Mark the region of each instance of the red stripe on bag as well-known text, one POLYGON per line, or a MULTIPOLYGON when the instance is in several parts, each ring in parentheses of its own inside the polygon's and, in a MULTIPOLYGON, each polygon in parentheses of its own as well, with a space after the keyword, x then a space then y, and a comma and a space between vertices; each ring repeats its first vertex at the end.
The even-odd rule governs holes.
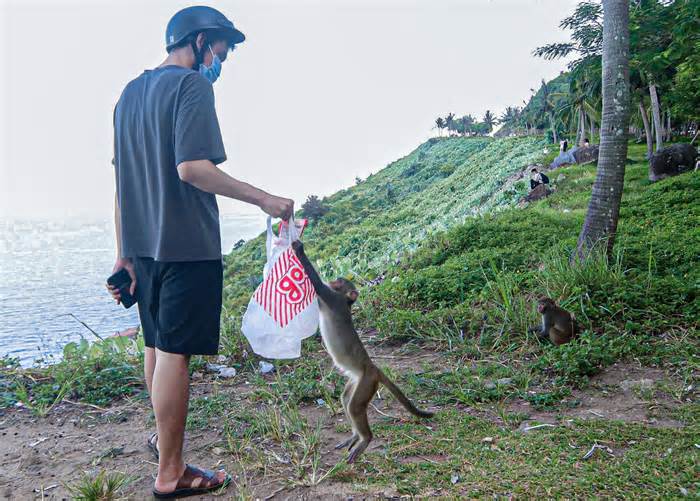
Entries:
POLYGON ((273 319, 283 328, 309 305, 315 297, 314 289, 300 262, 290 247, 279 256, 269 273, 267 278, 259 285, 254 294, 254 298, 273 319))

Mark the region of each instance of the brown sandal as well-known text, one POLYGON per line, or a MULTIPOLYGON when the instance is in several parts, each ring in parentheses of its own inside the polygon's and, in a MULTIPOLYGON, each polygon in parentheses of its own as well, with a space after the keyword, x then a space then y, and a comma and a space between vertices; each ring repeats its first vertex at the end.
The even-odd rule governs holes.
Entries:
POLYGON ((217 490, 226 488, 231 482, 231 476, 227 474, 222 481, 216 481, 217 472, 210 470, 204 470, 190 465, 186 465, 185 471, 178 481, 174 491, 165 493, 159 491, 154 488, 153 493, 154 497, 158 499, 171 499, 202 494, 217 490))

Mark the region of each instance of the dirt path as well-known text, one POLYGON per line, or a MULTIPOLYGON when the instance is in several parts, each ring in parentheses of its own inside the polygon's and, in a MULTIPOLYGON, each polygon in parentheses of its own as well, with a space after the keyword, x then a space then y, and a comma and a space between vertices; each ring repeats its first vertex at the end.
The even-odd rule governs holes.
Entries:
MULTIPOLYGON (((154 427, 149 406, 143 397, 119 402, 105 410, 86 405, 63 402, 43 418, 34 417, 27 409, 16 408, 0 416, 0 499, 64 499, 70 496, 65 484, 87 472, 93 474, 98 470, 118 471, 134 477, 124 492, 131 499, 148 499, 157 465, 144 443, 154 427)), ((235 475, 235 484, 222 497, 226 499, 235 497, 238 490, 246 497, 285 499, 345 499, 353 496, 392 497, 400 495, 392 487, 370 493, 356 491, 351 482, 346 483, 327 479, 312 487, 289 485, 290 467, 282 452, 271 445, 265 452, 279 468, 262 466, 251 469, 243 468, 227 450, 222 428, 214 417, 209 426, 188 432, 186 441, 187 461, 205 467, 223 467, 235 475)), ((648 381, 661 382, 665 374, 659 369, 647 369, 619 363, 595 377, 589 388, 574 395, 581 402, 576 408, 555 412, 534 411, 524 400, 510 401, 510 410, 528 415, 525 422, 554 423, 573 418, 614 419, 661 427, 682 427, 680 423, 658 412, 660 407, 673 407, 672 399, 656 400, 653 406, 639 395, 648 381)), ((338 430, 344 425, 342 415, 332 416, 325 406, 303 405, 298 409, 308 422, 320 424, 321 464, 317 465, 319 472, 327 471, 343 458, 333 447, 345 435, 338 430)), ((231 406, 245 405, 254 410, 257 404, 253 396, 253 386, 240 375, 225 384, 205 376, 193 382, 193 398, 210 394, 213 390, 229 399, 231 406)), ((419 363, 414 358, 386 356, 380 361, 400 373, 409 371, 419 363)), ((393 403, 388 409, 385 402, 378 402, 370 417, 371 422, 406 414, 393 403)), ((464 411, 492 421, 499 421, 498 413, 488 406, 482 406, 478 410, 465 407, 464 411)), ((369 451, 381 451, 386 445, 384 437, 377 436, 369 451)), ((424 461, 425 457, 417 456, 406 460, 424 461)))

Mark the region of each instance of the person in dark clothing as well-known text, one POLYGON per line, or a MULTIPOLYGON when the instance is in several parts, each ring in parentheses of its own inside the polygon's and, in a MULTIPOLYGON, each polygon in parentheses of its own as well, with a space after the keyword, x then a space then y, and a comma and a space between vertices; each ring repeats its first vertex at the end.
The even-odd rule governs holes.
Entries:
POLYGON ((561 141, 560 142, 560 152, 566 152, 568 149, 568 140, 564 139, 561 141))
POLYGON ((545 184, 543 185, 549 184, 549 178, 544 174, 538 172, 537 168, 533 168, 531 171, 531 175, 530 184, 531 189, 535 189, 538 185, 545 184))
MULTIPOLYGON (((232 478, 226 472, 205 470, 186 464, 183 458, 183 443, 189 396, 189 359, 194 354, 212 355, 218 352, 222 303, 223 270, 217 194, 257 205, 270 216, 288 219, 293 213, 292 199, 275 196, 233 178, 217 167, 226 157, 214 103, 213 83, 217 80, 227 55, 246 38, 222 13, 209 7, 187 7, 174 15, 166 29, 167 58, 159 67, 145 71, 125 87, 114 109, 115 224, 118 255, 112 272, 126 268, 132 280, 131 293, 136 297, 145 343, 144 373, 155 417, 157 431, 146 442, 158 459, 158 471, 153 490, 155 498, 168 498, 199 494, 225 487, 232 478)), ((107 285, 108 290, 118 304, 121 298, 117 288, 107 285)))

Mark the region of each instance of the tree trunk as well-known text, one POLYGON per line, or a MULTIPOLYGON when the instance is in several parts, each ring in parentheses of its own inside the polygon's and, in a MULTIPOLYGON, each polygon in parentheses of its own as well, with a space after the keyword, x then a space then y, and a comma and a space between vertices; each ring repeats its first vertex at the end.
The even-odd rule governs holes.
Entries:
POLYGON ((581 111, 579 106, 577 117, 577 127, 575 143, 576 145, 580 145, 581 143, 581 111))
POLYGON ((550 111, 549 113, 550 124, 552 131, 554 144, 558 144, 558 139, 556 130, 554 117, 552 113, 550 111))
POLYGON ((672 133, 671 126, 671 112, 669 108, 666 113, 667 122, 666 131, 667 135, 666 140, 667 142, 671 142, 671 131, 672 133))
POLYGON ((594 122, 593 115, 592 117, 589 113, 588 115, 590 124, 590 140, 592 144, 594 141, 594 133, 595 131, 594 122))
POLYGON ((656 139, 656 149, 657 151, 663 147, 662 125, 660 113, 660 109, 658 97, 656 87, 653 83, 649 85, 649 89, 651 100, 651 104, 654 127, 656 139))
POLYGON ((646 158, 649 159, 653 152, 653 141, 648 116, 644 104, 642 96, 639 104, 639 108, 643 123, 646 137, 647 149, 646 158))
POLYGON ((611 252, 615 237, 623 188, 627 153, 627 140, 630 109, 629 68, 629 0, 603 0, 603 31, 602 78, 603 110, 600 131, 600 146, 596 178, 583 227, 578 239, 577 256, 584 259, 595 245, 604 245, 607 252, 611 252))

